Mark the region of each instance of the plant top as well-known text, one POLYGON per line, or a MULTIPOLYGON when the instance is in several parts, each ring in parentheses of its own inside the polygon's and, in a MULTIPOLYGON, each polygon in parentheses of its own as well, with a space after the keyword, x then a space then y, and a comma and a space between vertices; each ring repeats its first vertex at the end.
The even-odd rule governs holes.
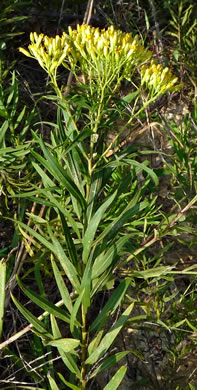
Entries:
POLYGON ((154 63, 152 52, 146 49, 138 36, 133 37, 131 33, 125 33, 119 30, 115 30, 112 25, 107 30, 84 25, 77 25, 77 29, 68 28, 68 34, 64 32, 61 37, 58 35, 53 38, 34 32, 30 33, 30 39, 31 43, 28 47, 29 51, 22 48, 19 49, 22 53, 37 60, 41 66, 50 76, 52 83, 56 85, 57 68, 61 65, 73 72, 75 76, 78 69, 92 81, 100 85, 101 88, 110 88, 111 85, 119 85, 122 79, 126 79, 131 81, 134 72, 137 68, 141 74, 142 83, 158 96, 173 89, 179 89, 180 86, 175 85, 178 80, 170 71, 167 67, 163 69, 161 65, 154 63), (151 64, 147 63, 151 60, 151 64))

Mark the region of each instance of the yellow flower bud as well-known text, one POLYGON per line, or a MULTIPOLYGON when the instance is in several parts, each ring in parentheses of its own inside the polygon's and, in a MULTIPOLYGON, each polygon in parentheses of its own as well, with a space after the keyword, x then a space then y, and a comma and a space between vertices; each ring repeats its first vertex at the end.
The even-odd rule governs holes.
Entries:
POLYGON ((28 51, 21 47, 20 46, 19 51, 28 57, 31 57, 32 59, 32 56, 28 51))
POLYGON ((32 31, 30 34, 30 40, 33 44, 35 40, 34 39, 34 33, 32 31))
POLYGON ((34 41, 37 42, 39 35, 35 32, 33 33, 34 39, 34 41))
POLYGON ((51 42, 49 46, 48 45, 48 50, 49 56, 52 56, 53 48, 51 42))
POLYGON ((104 57, 107 57, 108 53, 109 53, 108 48, 109 47, 105 46, 104 45, 103 52, 104 57))
POLYGON ((53 61, 52 65, 50 66, 49 71, 51 73, 53 73, 54 69, 56 69, 58 66, 58 62, 57 61, 53 61))
POLYGON ((72 37, 73 31, 71 26, 68 26, 68 32, 70 36, 71 37, 72 37))

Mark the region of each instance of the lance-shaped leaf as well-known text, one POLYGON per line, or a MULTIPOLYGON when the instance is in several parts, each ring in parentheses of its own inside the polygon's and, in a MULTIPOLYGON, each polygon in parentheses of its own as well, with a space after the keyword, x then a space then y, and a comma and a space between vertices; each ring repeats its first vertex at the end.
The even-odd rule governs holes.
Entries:
POLYGON ((67 353, 68 352, 74 351, 75 348, 79 346, 80 342, 80 340, 69 338, 61 338, 63 339, 53 340, 52 340, 46 343, 48 345, 50 345, 54 347, 62 349, 63 351, 67 353))
POLYGON ((12 299, 18 309, 27 320, 34 328, 33 327, 32 331, 36 330, 41 334, 43 339, 53 339, 53 335, 49 333, 47 329, 41 321, 36 317, 27 309, 11 294, 12 299))
POLYGON ((62 309, 58 307, 52 303, 47 300, 46 298, 42 297, 41 297, 34 292, 24 286, 20 280, 18 276, 16 277, 17 281, 19 285, 19 286, 27 297, 33 302, 46 311, 51 314, 52 314, 58 318, 68 323, 70 323, 70 318, 68 314, 62 309))
POLYGON ((128 307, 123 313, 120 317, 116 323, 108 332, 103 338, 100 343, 96 350, 87 358, 86 363, 89 364, 93 364, 105 354, 108 350, 119 333, 126 322, 133 308, 134 304, 135 303, 131 303, 128 307))
POLYGON ((87 310, 90 305, 91 285, 91 280, 92 264, 92 260, 93 259, 89 258, 84 271, 83 273, 83 277, 81 283, 81 288, 82 292, 84 290, 82 301, 84 309, 84 310, 87 314, 87 310))
MULTIPOLYGON (((81 376, 78 366, 75 361, 75 358, 72 353, 66 352, 62 349, 58 347, 57 348, 59 353, 65 365, 66 365, 70 372, 74 373, 79 379, 81 376)), ((52 315, 50 316, 51 320, 51 325, 54 338, 55 339, 61 339, 62 337, 61 333, 58 327, 57 322, 54 316, 52 315)))
POLYGON ((99 330, 101 325, 104 325, 107 320, 109 313, 112 315, 120 304, 122 299, 123 299, 126 292, 131 283, 131 278, 125 278, 113 292, 111 296, 108 301, 92 324, 90 328, 90 331, 97 331, 99 330))
POLYGON ((74 390, 81 390, 81 386, 79 387, 75 385, 74 385, 71 383, 65 380, 65 378, 61 375, 63 374, 58 373, 58 375, 62 382, 66 385, 67 385, 68 388, 74 390))
POLYGON ((76 300, 75 304, 74 305, 71 315, 70 324, 70 330, 72 334, 74 330, 74 326, 75 324, 76 318, 79 308, 81 304, 85 289, 83 289, 80 294, 76 300))
POLYGON ((116 372, 116 373, 112 378, 105 388, 102 390, 116 390, 119 386, 123 379, 127 370, 127 367, 123 366, 116 372))
POLYGON ((104 371, 109 369, 115 365, 122 359, 130 353, 133 351, 122 351, 124 352, 119 352, 111 356, 103 361, 93 372, 90 376, 89 379, 93 378, 94 377, 104 371))
POLYGON ((86 263, 91 249, 95 234, 99 224, 106 210, 110 205, 116 197, 117 191, 115 191, 99 208, 94 215, 90 221, 84 236, 83 243, 83 255, 82 253, 83 262, 86 263))
POLYGON ((106 253, 102 252, 95 260, 92 269, 92 279, 94 279, 98 277, 111 265, 114 260, 119 259, 119 255, 118 257, 120 251, 128 240, 130 239, 131 235, 132 234, 127 234, 119 239, 118 241, 111 245, 109 249, 106 253))
POLYGON ((49 385, 50 383, 51 390, 60 390, 55 381, 50 375, 48 375, 49 385))
POLYGON ((51 260, 53 271, 56 281, 60 294, 63 300, 64 304, 70 313, 72 312, 73 307, 69 292, 62 276, 52 256, 51 255, 51 260))
POLYGON ((70 261, 66 255, 65 252, 57 238, 55 237, 50 228, 49 229, 49 233, 53 242, 53 246, 55 250, 56 251, 54 251, 66 275, 69 279, 74 288, 79 292, 80 290, 80 285, 79 280, 77 275, 77 271, 73 264, 70 261))
POLYGON ((62 225, 64 232, 65 237, 68 251, 73 264, 74 264, 76 268, 78 264, 78 258, 75 246, 73 242, 73 240, 71 236, 70 231, 67 224, 66 220, 63 213, 60 210, 59 212, 61 219, 62 225))
MULTIPOLYGON (((40 145, 45 156, 46 160, 42 159, 42 162, 45 167, 56 179, 60 184, 68 190, 80 204, 83 210, 86 210, 86 202, 84 198, 74 182, 68 175, 64 169, 52 155, 48 150, 44 144, 43 140, 38 137, 34 134, 35 139, 36 138, 40 145)), ((32 151, 32 155, 39 161, 40 161, 40 156, 36 152, 32 151)))

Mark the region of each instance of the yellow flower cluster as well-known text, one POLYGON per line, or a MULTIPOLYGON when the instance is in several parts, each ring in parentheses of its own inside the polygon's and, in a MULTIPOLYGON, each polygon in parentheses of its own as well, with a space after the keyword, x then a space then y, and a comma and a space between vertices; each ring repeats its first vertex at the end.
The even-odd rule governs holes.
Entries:
POLYGON ((150 91, 153 95, 162 94, 174 89, 179 89, 180 86, 174 86, 177 82, 177 78, 172 75, 171 71, 167 68, 163 69, 160 64, 156 65, 152 60, 150 66, 145 63, 152 58, 152 53, 145 48, 138 37, 134 37, 129 33, 125 33, 119 30, 115 30, 111 25, 107 30, 85 25, 78 25, 76 29, 68 28, 68 35, 64 32, 61 37, 58 35, 54 38, 50 38, 44 34, 30 33, 30 39, 31 43, 28 47, 29 51, 22 48, 18 49, 25 55, 36 59, 50 76, 54 84, 56 84, 56 75, 58 67, 62 64, 74 73, 79 69, 83 73, 88 75, 89 80, 95 81, 101 88, 108 86, 109 88, 112 83, 118 83, 124 78, 130 80, 134 71, 141 66, 141 81, 150 91))
POLYGON ((174 76, 168 67, 164 68, 163 68, 161 64, 157 64, 152 60, 150 65, 143 65, 141 68, 141 84, 144 85, 155 95, 159 94, 160 95, 170 91, 180 89, 181 85, 176 85, 178 78, 174 76))
POLYGON ((42 68, 51 75, 56 73, 57 69, 62 63, 65 59, 70 51, 70 47, 67 34, 63 33, 61 37, 58 35, 54 38, 50 38, 43 34, 38 34, 35 32, 30 34, 30 39, 31 43, 28 47, 29 51, 28 51, 23 48, 19 48, 19 51, 28 56, 36 59, 39 63, 42 68))
POLYGON ((151 56, 151 52, 145 49, 144 48, 138 37, 133 38, 131 34, 123 32, 119 30, 115 30, 113 26, 110 26, 106 31, 105 29, 101 30, 100 29, 85 25, 78 25, 76 30, 73 30, 70 26, 68 30, 70 38, 73 43, 73 49, 75 53, 74 57, 77 57, 82 71, 86 73, 91 69, 98 73, 102 74, 102 76, 121 72, 122 78, 130 79, 132 71, 147 61, 151 56))
POLYGON ((36 59, 39 63, 50 75, 57 71, 58 66, 62 64, 74 72, 78 64, 81 71, 89 75, 91 73, 93 77, 114 75, 115 77, 121 73, 121 78, 125 78, 130 79, 132 71, 147 61, 151 57, 151 53, 144 48, 138 37, 133 38, 131 34, 116 30, 111 26, 106 30, 84 25, 78 25, 76 30, 69 27, 68 34, 64 32, 61 37, 58 35, 54 38, 50 38, 42 34, 32 33, 30 35, 31 44, 28 47, 29 51, 22 48, 18 49, 25 55, 36 59))

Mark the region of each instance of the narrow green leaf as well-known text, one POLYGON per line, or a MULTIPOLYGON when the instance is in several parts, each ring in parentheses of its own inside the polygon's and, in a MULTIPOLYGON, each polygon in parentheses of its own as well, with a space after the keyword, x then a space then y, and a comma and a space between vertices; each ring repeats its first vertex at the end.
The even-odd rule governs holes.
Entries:
POLYGON ((51 389, 49 390, 60 390, 55 381, 49 374, 48 377, 48 378, 51 389))
POLYGON ((130 353, 133 351, 122 351, 124 352, 119 352, 111 356, 103 361, 93 372, 90 376, 90 379, 94 377, 104 371, 109 369, 115 365, 122 359, 130 353))
POLYGON ((66 220, 63 213, 60 210, 59 212, 65 237, 67 246, 67 250, 69 251, 70 258, 76 269, 79 263, 77 254, 75 246, 73 242, 73 240, 71 236, 70 231, 67 224, 66 220))
POLYGON ((120 304, 122 299, 123 299, 126 292, 131 283, 132 278, 125 278, 113 292, 110 298, 102 310, 92 324, 90 328, 90 331, 98 331, 101 324, 103 325, 107 319, 109 312, 112 315, 120 304))
POLYGON ((92 216, 92 213, 95 199, 98 195, 100 186, 102 181, 102 172, 98 171, 100 172, 95 172, 90 188, 89 195, 87 211, 87 224, 89 224, 92 216))
POLYGON ((57 238, 53 235, 52 231, 49 228, 49 233, 52 239, 53 243, 53 251, 56 255, 62 267, 74 288, 79 292, 80 290, 80 285, 77 274, 77 271, 74 266, 69 260, 65 253, 65 252, 57 238))
POLYGON ((83 130, 81 133, 80 132, 70 145, 66 148, 65 149, 65 153, 67 154, 69 152, 77 145, 82 141, 91 135, 91 130, 87 129, 83 130))
MULTIPOLYGON (((74 373, 78 378, 80 378, 81 374, 72 354, 68 352, 65 353, 61 348, 58 348, 58 351, 65 365, 66 365, 70 372, 74 373)), ((55 339, 59 339, 63 337, 62 336, 57 324, 55 317, 52 314, 51 316, 51 324, 53 335, 55 339)))
MULTIPOLYGON (((54 186, 54 184, 52 181, 53 186, 48 187, 44 189, 37 188, 35 191, 32 191, 24 193, 20 193, 20 197, 24 197, 37 202, 41 204, 43 204, 54 207, 61 211, 61 212, 65 217, 66 218, 77 235, 81 242, 81 238, 79 230, 77 224, 71 214, 70 211, 67 210, 65 206, 61 205, 61 204, 58 200, 52 193, 52 192, 56 191, 61 193, 62 192, 57 190, 59 190, 57 186, 54 186), (41 194, 50 199, 50 202, 45 200, 46 199, 38 198, 32 198, 32 195, 36 195, 37 194, 41 194)), ((17 195, 12 197, 19 197, 18 193, 17 195)), ((41 171, 44 173, 43 169, 41 171)))
POLYGON ((129 104, 139 95, 140 91, 140 89, 138 89, 138 90, 131 93, 130 93, 121 99, 123 100, 123 101, 129 104))
POLYGON ((22 110, 18 116, 15 122, 14 129, 16 129, 21 122, 25 114, 26 110, 26 106, 24 106, 22 110))
POLYGON ((52 303, 47 300, 46 298, 42 297, 41 297, 34 292, 24 286, 20 280, 18 276, 17 279, 17 281, 19 285, 19 286, 27 297, 33 302, 46 311, 51 314, 52 314, 58 318, 68 323, 70 323, 70 319, 66 312, 62 309, 58 307, 52 303))
POLYGON ((4 144, 4 140, 6 132, 9 126, 9 124, 8 120, 5 120, 2 125, 0 129, 0 146, 1 148, 5 146, 4 144))
MULTIPOLYGON (((22 314, 35 329, 36 330, 40 333, 43 334, 43 339, 46 338, 53 339, 53 338, 52 334, 48 333, 48 331, 47 329, 42 322, 42 321, 39 320, 28 310, 11 294, 12 299, 18 309, 22 314)), ((32 330, 34 330, 33 328, 32 330)))
POLYGON ((6 263, 3 258, 0 261, 0 340, 1 338, 3 329, 4 311, 5 296, 5 292, 6 288, 5 289, 6 281, 6 263))
POLYGON ((79 346, 80 342, 80 340, 69 338, 64 338, 56 340, 51 340, 45 344, 50 345, 54 347, 61 348, 65 353, 70 352, 74 350, 75 348, 79 346))
POLYGON ((192 384, 189 384, 190 390, 196 390, 192 384))
POLYGON ((112 378, 105 388, 102 390, 116 390, 119 386, 123 379, 127 370, 127 367, 123 366, 116 372, 116 373, 112 378))
MULTIPOLYGON (((84 198, 72 179, 69 177, 64 169, 52 155, 48 150, 44 144, 43 140, 42 139, 37 137, 39 143, 45 156, 46 160, 44 161, 44 165, 47 170, 56 178, 62 186, 66 188, 68 192, 69 192, 73 195, 76 200, 78 200, 83 210, 86 210, 86 202, 84 198)), ((36 157, 34 152, 32 150, 32 154, 36 157)))
POLYGON ((121 227, 129 220, 131 220, 132 216, 137 216, 144 208, 148 206, 148 202, 146 200, 142 202, 139 202, 140 197, 141 195, 141 191, 137 191, 134 196, 131 200, 128 205, 120 215, 112 221, 98 237, 95 241, 93 245, 98 245, 99 242, 105 239, 105 245, 112 237, 113 239, 116 235, 118 231, 119 232, 121 227))
POLYGON ((64 304, 70 313, 72 312, 73 307, 71 298, 63 278, 62 279, 61 273, 58 268, 55 261, 51 255, 51 261, 54 274, 59 291, 64 303, 64 304))
POLYGON ((102 338, 104 332, 103 328, 101 331, 96 332, 96 335, 93 340, 89 343, 88 348, 88 354, 89 356, 95 351, 99 344, 102 338))
POLYGON ((119 239, 118 241, 111 245, 109 249, 106 253, 102 252, 96 259, 94 262, 92 269, 92 279, 98 278, 112 263, 115 259, 119 260, 119 256, 118 256, 120 251, 128 240, 131 238, 131 234, 127 234, 119 239))
POLYGON ((84 290, 82 290, 80 294, 76 300, 76 301, 73 308, 71 315, 70 324, 70 328, 72 334, 74 330, 74 326, 76 319, 77 313, 79 309, 80 305, 81 304, 84 293, 84 290))
POLYGON ((92 264, 92 260, 93 259, 89 258, 84 271, 83 276, 81 283, 81 290, 85 290, 84 291, 82 302, 84 307, 84 310, 87 314, 87 310, 90 305, 90 300, 91 284, 91 280, 92 264))
POLYGON ((61 375, 63 374, 58 373, 59 378, 61 379, 63 383, 69 387, 70 389, 75 390, 81 390, 81 387, 76 386, 65 380, 65 378, 61 375))
POLYGON ((147 172, 154 182, 156 186, 157 185, 159 184, 159 180, 157 176, 153 170, 148 167, 144 164, 134 160, 129 159, 125 159, 121 161, 121 163, 125 163, 125 162, 130 165, 133 166, 137 167, 146 172, 147 172))
POLYGON ((133 275, 134 276, 140 278, 146 279, 156 277, 161 277, 163 274, 163 276, 169 273, 174 268, 176 267, 172 266, 160 266, 158 267, 157 267, 143 271, 135 272, 134 270, 133 275))
POLYGON ((89 223, 83 239, 83 251, 82 258, 84 263, 86 263, 91 249, 95 234, 99 224, 106 210, 110 205, 116 197, 117 191, 115 191, 99 208, 96 212, 92 218, 89 223))
MULTIPOLYGON (((45 188, 50 189, 51 187, 51 192, 55 186, 55 189, 56 187, 57 192, 61 193, 61 192, 60 188, 58 192, 58 187, 56 186, 55 185, 53 180, 51 180, 44 170, 41 168, 39 164, 33 161, 32 160, 32 164, 35 169, 38 173, 42 179, 42 182, 45 187, 45 188)), ((28 196, 28 193, 27 194, 28 196)))
POLYGON ((123 313, 120 317, 116 323, 108 332, 103 338, 100 343, 96 350, 87 358, 86 363, 89 364, 93 364, 105 354, 121 330, 127 320, 133 308, 134 304, 135 303, 131 303, 123 313))

